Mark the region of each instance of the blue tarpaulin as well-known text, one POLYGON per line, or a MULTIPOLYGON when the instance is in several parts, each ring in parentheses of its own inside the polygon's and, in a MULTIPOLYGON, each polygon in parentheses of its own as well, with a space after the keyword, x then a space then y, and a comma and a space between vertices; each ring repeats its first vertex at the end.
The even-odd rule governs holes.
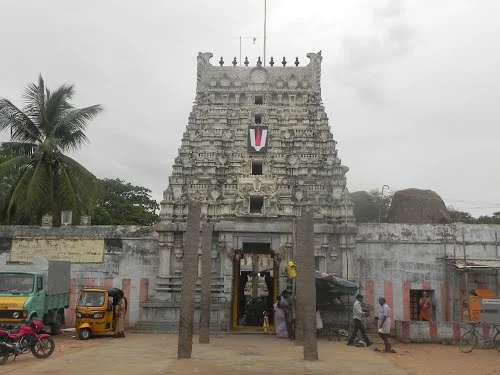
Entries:
POLYGON ((324 283, 328 283, 332 288, 336 289, 342 293, 356 293, 360 287, 357 283, 344 279, 338 277, 331 274, 318 271, 314 271, 314 275, 317 283, 320 282, 324 283))

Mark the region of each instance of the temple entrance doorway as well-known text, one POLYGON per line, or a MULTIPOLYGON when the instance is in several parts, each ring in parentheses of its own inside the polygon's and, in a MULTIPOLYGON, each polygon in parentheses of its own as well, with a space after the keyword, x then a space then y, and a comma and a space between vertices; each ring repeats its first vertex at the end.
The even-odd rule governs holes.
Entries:
POLYGON ((273 305, 276 301, 278 293, 279 269, 279 265, 275 260, 269 243, 243 243, 243 250, 237 252, 235 258, 233 268, 233 330, 237 330, 263 331, 263 326, 265 313, 267 312, 269 321, 269 331, 274 331, 273 316, 273 305))

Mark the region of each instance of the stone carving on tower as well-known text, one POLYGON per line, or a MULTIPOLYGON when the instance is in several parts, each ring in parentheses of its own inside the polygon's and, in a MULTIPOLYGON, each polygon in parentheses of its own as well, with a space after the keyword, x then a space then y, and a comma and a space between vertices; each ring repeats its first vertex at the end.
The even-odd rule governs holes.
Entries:
POLYGON ((232 304, 219 301, 232 301, 242 293, 253 300, 259 296, 275 300, 277 293, 287 288, 286 265, 296 254, 294 220, 306 205, 314 209, 314 252, 317 269, 348 278, 349 264, 353 264, 353 250, 356 230, 352 205, 346 185, 347 167, 342 165, 322 101, 321 84, 322 54, 308 53, 309 63, 302 67, 298 58, 283 61, 271 59, 267 67, 260 58, 253 67, 246 57, 242 67, 235 59, 224 67, 224 58, 213 59, 219 63, 211 64, 212 53, 199 53, 197 60, 197 80, 195 101, 161 202, 160 221, 155 227, 159 235, 159 276, 151 296, 142 305, 145 320, 160 319, 161 327, 176 327, 179 319, 179 298, 182 281, 187 208, 191 199, 200 202, 202 219, 213 223, 212 248, 212 296, 222 304, 219 308, 221 327, 240 324, 240 311, 232 304), (259 263, 248 261, 260 253, 259 263), (240 271, 248 274, 239 281, 240 271), (240 289, 234 289, 236 278, 240 289), (249 271, 253 276, 247 280, 249 271))
POLYGON ((349 169, 341 164, 325 110, 322 104, 320 83, 322 55, 318 52, 306 55, 310 60, 307 66, 298 66, 298 59, 290 66, 273 66, 263 67, 261 63, 254 67, 232 65, 223 66, 223 58, 216 67, 210 63, 213 53, 198 53, 196 97, 178 155, 175 159, 171 176, 161 204, 161 218, 163 223, 183 221, 186 215, 189 198, 202 200, 202 215, 211 218, 224 218, 253 216, 274 217, 293 217, 300 214, 301 206, 313 205, 316 219, 330 219, 354 222, 352 207, 346 189, 346 174, 349 169))

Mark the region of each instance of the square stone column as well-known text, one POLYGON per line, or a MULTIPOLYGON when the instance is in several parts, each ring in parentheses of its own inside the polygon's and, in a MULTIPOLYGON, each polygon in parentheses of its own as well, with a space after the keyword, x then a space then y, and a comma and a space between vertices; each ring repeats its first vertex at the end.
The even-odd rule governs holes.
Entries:
POLYGON ((210 321, 211 301, 211 287, 212 265, 212 242, 213 226, 208 223, 204 225, 202 232, 202 244, 201 248, 202 252, 201 259, 201 290, 200 313, 199 340, 199 344, 208 344, 209 342, 210 321))
POLYGON ((297 265, 297 293, 300 298, 296 303, 302 305, 301 312, 302 316, 304 355, 304 360, 318 360, 316 325, 316 290, 314 274, 314 217, 312 208, 308 207, 303 207, 297 230, 298 238, 297 242, 298 252, 302 254, 300 261, 297 265))
POLYGON ((159 274, 160 277, 170 277, 171 261, 171 257, 172 253, 174 236, 173 233, 166 233, 162 234, 163 238, 159 243, 159 255, 160 259, 159 274))
POLYGON ((179 329, 178 348, 178 358, 191 358, 192 350, 192 343, 194 320, 195 299, 196 289, 198 255, 200 232, 200 224, 201 204, 197 203, 189 203, 187 219, 186 240, 183 255, 182 276, 179 329))

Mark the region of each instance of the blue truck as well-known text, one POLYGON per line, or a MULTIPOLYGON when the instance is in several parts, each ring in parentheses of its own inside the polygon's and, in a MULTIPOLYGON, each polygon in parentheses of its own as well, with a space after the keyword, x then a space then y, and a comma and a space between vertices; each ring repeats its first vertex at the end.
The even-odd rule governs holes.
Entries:
POLYGON ((64 261, 51 261, 41 257, 33 257, 33 263, 12 263, 8 261, 8 256, 5 254, 0 257, 0 326, 7 327, 15 326, 26 320, 36 317, 49 327, 53 336, 59 334, 64 323, 65 309, 69 307, 70 295, 70 262, 64 261))

